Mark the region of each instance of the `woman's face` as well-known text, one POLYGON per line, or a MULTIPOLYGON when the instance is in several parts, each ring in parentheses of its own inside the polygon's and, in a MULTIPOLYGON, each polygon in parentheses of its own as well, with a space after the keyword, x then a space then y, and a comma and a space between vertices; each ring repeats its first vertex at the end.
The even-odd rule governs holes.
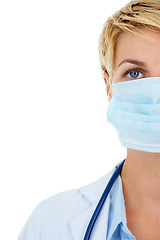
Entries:
MULTIPOLYGON (((127 32, 122 33, 117 42, 115 53, 115 65, 112 82, 113 83, 128 81, 142 78, 151 77, 160 77, 160 33, 150 30, 144 27, 140 29, 151 38, 157 41, 153 41, 137 35, 131 33, 125 33, 127 32)), ((110 87, 106 81, 107 89, 107 95, 110 87)), ((111 96, 108 96, 110 101, 111 96)), ((107 75, 105 79, 107 80, 107 75)))

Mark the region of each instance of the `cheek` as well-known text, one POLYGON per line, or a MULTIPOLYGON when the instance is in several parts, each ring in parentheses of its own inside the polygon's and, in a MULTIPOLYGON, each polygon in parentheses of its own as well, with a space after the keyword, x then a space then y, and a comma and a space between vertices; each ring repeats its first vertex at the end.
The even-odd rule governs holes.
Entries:
POLYGON ((112 84, 113 83, 121 82, 122 80, 121 76, 118 72, 114 72, 112 80, 112 84))

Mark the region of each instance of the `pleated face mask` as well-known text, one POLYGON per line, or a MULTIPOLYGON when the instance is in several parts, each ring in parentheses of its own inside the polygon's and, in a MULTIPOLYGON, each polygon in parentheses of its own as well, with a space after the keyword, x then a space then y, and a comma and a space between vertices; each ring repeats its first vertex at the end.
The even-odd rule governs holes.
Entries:
POLYGON ((114 83, 112 84, 113 90, 113 95, 108 105, 107 112, 107 119, 116 129, 118 137, 122 145, 125 147, 138 150, 150 152, 160 152, 160 77, 153 77, 149 78, 145 78, 123 82, 114 83))

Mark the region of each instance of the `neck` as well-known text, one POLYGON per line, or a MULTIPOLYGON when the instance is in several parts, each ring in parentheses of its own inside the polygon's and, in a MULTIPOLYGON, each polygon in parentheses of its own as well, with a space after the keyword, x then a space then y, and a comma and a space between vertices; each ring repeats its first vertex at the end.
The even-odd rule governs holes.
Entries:
POLYGON ((122 169, 121 176, 124 196, 126 207, 131 211, 136 211, 152 209, 154 205, 155 211, 160 211, 160 153, 153 153, 136 150, 127 148, 127 156, 122 169))

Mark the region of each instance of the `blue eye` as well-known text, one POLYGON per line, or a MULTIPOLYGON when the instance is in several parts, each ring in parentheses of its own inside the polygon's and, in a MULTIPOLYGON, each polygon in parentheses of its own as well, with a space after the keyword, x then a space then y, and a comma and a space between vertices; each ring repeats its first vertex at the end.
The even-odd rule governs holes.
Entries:
POLYGON ((129 74, 131 78, 135 78, 139 77, 139 72, 137 71, 133 71, 129 73, 129 74))
POLYGON ((131 68, 133 69, 129 69, 129 70, 125 72, 124 76, 126 76, 132 79, 142 78, 143 77, 142 70, 138 68, 131 68))

